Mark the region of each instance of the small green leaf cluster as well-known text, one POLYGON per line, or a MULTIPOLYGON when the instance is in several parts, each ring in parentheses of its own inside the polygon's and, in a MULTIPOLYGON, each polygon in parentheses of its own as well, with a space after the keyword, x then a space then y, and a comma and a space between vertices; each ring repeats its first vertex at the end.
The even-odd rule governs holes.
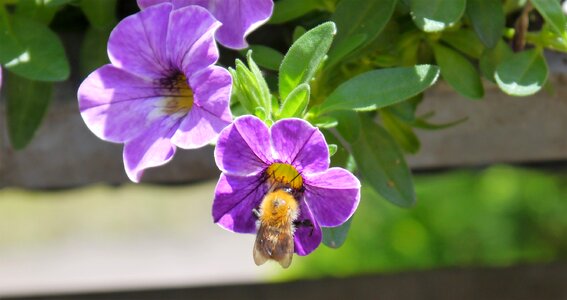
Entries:
MULTIPOLYGON (((410 170, 404 158, 405 153, 413 154, 419 152, 420 142, 414 129, 437 130, 463 123, 467 118, 443 124, 435 124, 428 121, 435 113, 417 115, 424 91, 441 78, 458 93, 472 100, 484 97, 484 85, 494 83, 504 92, 513 96, 526 96, 536 93, 546 84, 548 72, 543 49, 567 51, 566 24, 558 0, 522 1, 464 0, 283 0, 276 3, 272 24, 295 24, 295 29, 290 33, 293 43, 285 55, 267 45, 251 45, 247 57, 248 68, 239 60, 232 72, 235 79, 233 109, 241 114, 250 113, 262 118, 269 124, 281 118, 296 117, 306 119, 323 131, 332 154, 332 165, 348 168, 389 202, 402 207, 409 207, 415 204, 415 194, 410 170), (536 30, 516 25, 536 15, 543 17, 543 26, 536 30), (313 20, 326 20, 331 21, 313 27, 313 20), (524 44, 519 48, 512 46, 518 41, 524 44), (258 65, 265 70, 258 72, 258 65)), ((350 221, 340 228, 324 228, 324 243, 331 247, 338 247, 345 241, 350 221)))
POLYGON ((17 1, 5 1, 0 4, 0 64, 4 70, 7 113, 7 126, 11 144, 16 149, 22 149, 29 143, 37 130, 48 108, 52 95, 53 83, 68 80, 70 73, 70 65, 62 42, 58 35, 49 27, 58 12, 62 10, 65 5, 73 5, 81 8, 91 25, 87 32, 81 52, 82 73, 87 74, 99 66, 107 62, 106 49, 106 42, 111 30, 116 23, 115 8, 116 0, 19 0, 17 1))

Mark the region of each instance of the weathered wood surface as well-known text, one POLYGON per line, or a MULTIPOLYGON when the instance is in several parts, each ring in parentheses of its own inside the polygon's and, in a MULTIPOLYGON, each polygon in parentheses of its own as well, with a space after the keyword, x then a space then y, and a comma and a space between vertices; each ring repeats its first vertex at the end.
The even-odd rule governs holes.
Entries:
POLYGON ((127 291, 91 294, 61 295, 9 299, 32 300, 69 300, 74 299, 95 300, 102 299, 106 300, 199 299, 230 299, 234 300, 252 299, 288 300, 292 298, 313 300, 317 299, 332 300, 354 299, 361 300, 388 299, 403 300, 407 299, 440 300, 494 300, 513 299, 517 300, 548 299, 567 299, 567 263, 546 265, 530 265, 505 268, 485 268, 451 269, 404 273, 392 275, 376 275, 337 279, 304 280, 293 282, 273 284, 261 284, 153 290, 139 291, 127 291))
MULTIPOLYGON (((479 101, 468 100, 456 94, 443 83, 427 92, 421 112, 436 111, 432 122, 447 122, 469 116, 468 122, 455 127, 437 131, 417 131, 423 146, 418 154, 408 157, 410 165, 415 169, 480 165, 495 163, 507 163, 567 160, 567 64, 565 55, 553 54, 549 56, 549 65, 552 72, 551 81, 555 89, 553 96, 543 91, 531 97, 519 98, 506 96, 491 83, 486 84, 486 97, 479 101)), ((85 126, 78 112, 76 101, 76 89, 81 79, 75 79, 57 86, 55 98, 43 123, 32 143, 23 151, 15 152, 10 148, 6 131, 4 105, 0 101, 0 186, 18 186, 32 188, 54 188, 76 186, 99 182, 117 184, 128 180, 123 170, 121 146, 104 142, 96 138, 85 126)), ((146 171, 145 182, 180 183, 212 178, 218 174, 212 154, 212 147, 191 151, 179 150, 172 162, 166 166, 146 171)))

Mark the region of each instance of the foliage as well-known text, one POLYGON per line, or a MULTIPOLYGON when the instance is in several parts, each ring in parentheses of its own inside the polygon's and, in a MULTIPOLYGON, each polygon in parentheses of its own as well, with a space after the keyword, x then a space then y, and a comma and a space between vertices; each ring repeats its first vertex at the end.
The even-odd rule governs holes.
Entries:
POLYGON ((541 262, 567 258, 567 244, 564 237, 567 232, 567 202, 566 174, 552 174, 504 166, 497 166, 481 171, 456 171, 435 175, 416 175, 416 193, 420 202, 411 210, 403 210, 379 200, 380 196, 368 188, 363 188, 363 201, 357 213, 353 216, 351 231, 346 243, 339 250, 321 249, 308 257, 298 259, 288 272, 281 274, 285 279, 330 276, 344 276, 374 272, 393 272, 411 269, 423 269, 464 266, 503 266, 520 263, 541 262))

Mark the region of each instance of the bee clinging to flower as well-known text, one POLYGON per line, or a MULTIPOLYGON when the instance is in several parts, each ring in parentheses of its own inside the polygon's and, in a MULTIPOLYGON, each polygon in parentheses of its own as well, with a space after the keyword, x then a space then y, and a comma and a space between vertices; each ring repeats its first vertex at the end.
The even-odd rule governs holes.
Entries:
POLYGON ((212 215, 215 223, 230 231, 244 233, 257 233, 253 256, 256 264, 260 265, 271 259, 277 261, 285 268, 291 264, 293 253, 303 256, 309 254, 319 246, 322 240, 321 226, 328 227, 339 226, 349 219, 357 208, 360 197, 360 182, 353 174, 343 168, 329 168, 330 161, 328 147, 323 135, 316 127, 301 119, 283 119, 276 122, 269 128, 259 119, 253 116, 243 116, 238 118, 221 132, 215 150, 215 161, 222 173, 216 187, 212 215))

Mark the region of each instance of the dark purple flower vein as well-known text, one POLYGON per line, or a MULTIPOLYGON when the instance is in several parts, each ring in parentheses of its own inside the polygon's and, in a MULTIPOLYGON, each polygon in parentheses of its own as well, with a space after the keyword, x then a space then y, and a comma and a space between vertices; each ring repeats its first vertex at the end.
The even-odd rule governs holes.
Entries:
MULTIPOLYGON (((257 192, 257 190, 260 186, 266 182, 267 178, 263 178, 265 179, 260 178, 258 182, 254 187, 254 188, 250 190, 247 194, 242 197, 233 205, 228 209, 223 212, 219 218, 215 218, 214 222, 217 223, 220 219, 221 218, 229 212, 236 208, 239 205, 247 198, 252 194, 257 192)), ((243 176, 235 176, 231 175, 229 176, 238 177, 245 177, 243 176)))
POLYGON ((308 142, 309 142, 311 138, 314 134, 316 130, 317 129, 313 129, 312 133, 311 134, 304 142, 300 149, 298 150, 290 164, 294 164, 295 162, 295 161, 299 155, 299 154, 303 149, 308 142))
MULTIPOLYGON (((163 73, 163 71, 170 69, 165 67, 164 67, 160 59, 156 54, 156 52, 152 44, 149 39, 148 35, 148 31, 147 31, 145 22, 140 18, 141 23, 144 31, 144 36, 148 45, 151 50, 153 55, 156 59, 155 60, 161 68, 160 73, 163 77, 168 75, 167 73, 163 73)), ((169 32, 169 21, 171 14, 171 9, 168 15, 168 21, 166 27, 166 32, 169 32)), ((167 39, 167 33, 166 35, 166 41, 167 39)))

